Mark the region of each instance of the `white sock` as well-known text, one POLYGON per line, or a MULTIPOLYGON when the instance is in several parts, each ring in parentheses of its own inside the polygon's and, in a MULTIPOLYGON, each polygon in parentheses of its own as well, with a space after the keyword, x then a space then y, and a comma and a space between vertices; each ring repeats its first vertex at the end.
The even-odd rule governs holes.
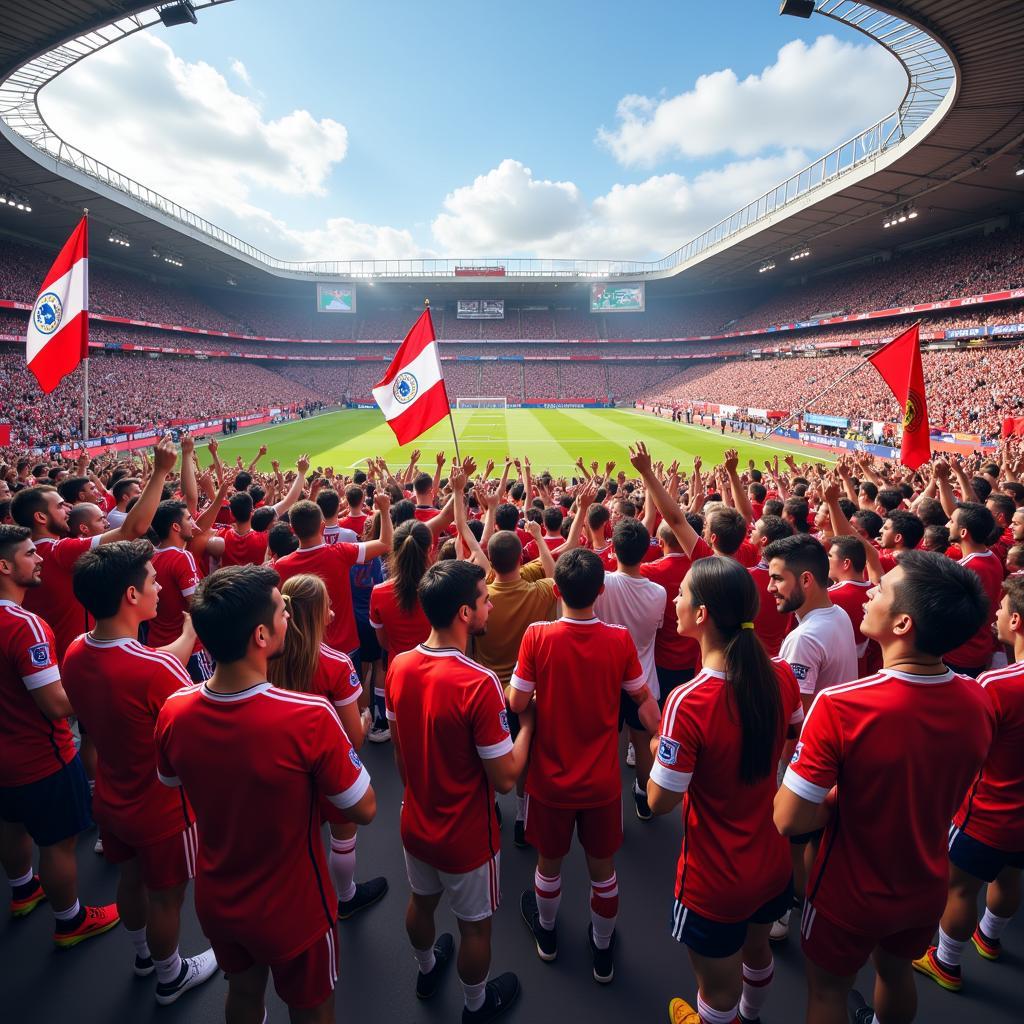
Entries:
POLYGON ((181 973, 182 967, 182 960, 178 949, 176 948, 170 957, 163 960, 154 959, 154 964, 156 968, 157 979, 159 983, 166 984, 175 982, 181 973))
POLYGON ((433 947, 432 945, 428 950, 420 950, 413 947, 413 954, 417 962, 420 973, 427 974, 433 969, 436 963, 436 959, 433 947))
POLYGON ((124 928, 134 946, 136 954, 140 959, 145 960, 149 959, 151 955, 147 939, 146 928, 144 925, 142 928, 135 930, 124 928))
POLYGON ((33 880, 34 874, 31 867, 23 876, 16 878, 8 876, 8 884, 13 889, 29 884, 33 880))
POLYGON ((1011 921, 1011 917, 1000 917, 994 914, 986 907, 979 925, 980 929, 985 936, 991 939, 999 939, 1002 933, 1011 921))
POLYGON ((339 839, 332 836, 330 843, 329 870, 337 892, 339 900, 346 901, 351 899, 355 896, 356 888, 354 879, 356 867, 356 836, 349 839, 339 839))
POLYGON ((698 1014, 702 1024, 735 1024, 738 1007, 734 1007, 728 1011, 715 1010, 706 1004, 698 992, 697 1005, 698 1014))
POLYGON ((938 934, 938 945, 936 956, 942 963, 952 967, 959 967, 961 963, 963 952, 966 942, 953 939, 940 928, 938 934))
POLYGON ((561 881, 560 874, 552 877, 543 876, 539 870, 535 870, 534 888, 538 907, 540 926, 548 931, 554 929, 561 898, 561 881))
POLYGON ((61 911, 54 910, 54 915, 57 920, 63 922, 73 921, 79 914, 81 910, 80 902, 77 898, 73 905, 65 910, 61 911))
POLYGON ((525 821, 525 796, 516 794, 516 802, 515 821, 525 821))
POLYGON ((483 1006, 485 999, 486 979, 478 984, 468 984, 460 979, 464 992, 464 1000, 466 1008, 471 1012, 479 1009, 483 1006))
POLYGON ((744 963, 742 968, 743 980, 742 995, 739 1008, 743 1017, 752 1020, 758 1019, 768 997, 774 973, 774 961, 764 968, 752 968, 744 963))
POLYGON ((594 945, 599 949, 607 949, 610 945, 617 919, 619 896, 616 873, 614 872, 606 881, 591 883, 591 923, 594 945))

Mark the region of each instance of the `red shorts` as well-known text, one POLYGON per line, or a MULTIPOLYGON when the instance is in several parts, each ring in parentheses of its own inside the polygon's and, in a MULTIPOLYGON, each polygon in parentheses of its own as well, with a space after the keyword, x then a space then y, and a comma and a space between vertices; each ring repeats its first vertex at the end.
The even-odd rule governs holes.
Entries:
POLYGON ((196 825, 194 821, 188 829, 152 844, 135 846, 126 842, 105 828, 101 828, 104 858, 111 864, 121 864, 134 858, 138 859, 144 884, 148 889, 156 891, 172 888, 186 883, 195 876, 195 866, 198 846, 196 825))
MULTIPOLYGON (((335 928, 333 926, 304 951, 288 960, 269 963, 276 993, 291 1009, 313 1009, 324 1003, 333 993, 338 975, 338 952, 335 928)), ((228 975, 242 973, 258 963, 242 945, 230 941, 222 942, 215 939, 210 942, 219 966, 228 975)))
POLYGON ((623 843, 622 804, 621 796, 600 807, 586 808, 554 808, 527 794, 525 810, 526 839, 542 856, 552 859, 564 857, 570 850, 574 828, 585 852, 592 857, 599 859, 611 858, 623 843))
POLYGON ((832 921, 809 903, 805 903, 801 920, 801 946, 806 957, 824 971, 839 977, 855 975, 867 962, 876 946, 893 956, 910 961, 923 955, 931 943, 937 924, 891 933, 875 933, 867 934, 851 931, 832 921))

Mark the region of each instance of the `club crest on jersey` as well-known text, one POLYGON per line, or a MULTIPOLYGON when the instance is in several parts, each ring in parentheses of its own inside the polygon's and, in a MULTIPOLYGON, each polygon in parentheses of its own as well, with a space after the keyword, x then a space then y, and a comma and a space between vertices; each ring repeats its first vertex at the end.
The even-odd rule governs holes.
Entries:
POLYGON ((799 680, 805 680, 808 673, 808 667, 804 665, 796 663, 790 663, 790 666, 796 679, 799 680))
POLYGON ((799 740, 795 746, 793 754, 791 758, 791 764, 796 764, 801 756, 804 743, 799 740))
POLYGON ((508 715, 506 710, 499 711, 499 721, 503 731, 506 733, 510 733, 510 728, 508 719, 508 715))
POLYGON ((354 689, 361 689, 361 683, 360 679, 358 675, 354 670, 350 674, 350 686, 354 689))
POLYGON ((57 294, 53 292, 46 292, 38 298, 33 311, 33 319, 36 329, 41 333, 48 336, 54 333, 60 326, 63 314, 62 302, 57 294))
POLYGON ((396 400, 403 405, 409 403, 417 396, 419 389, 419 385, 416 377, 408 371, 404 371, 398 375, 393 384, 393 394, 396 400))
POLYGON ((359 757, 354 749, 349 749, 349 757, 353 765, 357 769, 362 769, 362 763, 359 757))
POLYGON ((679 742, 667 737, 663 736, 660 739, 658 749, 658 757, 661 762, 667 765, 672 765, 676 764, 679 754, 680 746, 679 742))
POLYGON ((44 667, 48 665, 50 661, 50 644, 44 642, 30 647, 28 651, 30 661, 33 666, 40 667, 44 667))

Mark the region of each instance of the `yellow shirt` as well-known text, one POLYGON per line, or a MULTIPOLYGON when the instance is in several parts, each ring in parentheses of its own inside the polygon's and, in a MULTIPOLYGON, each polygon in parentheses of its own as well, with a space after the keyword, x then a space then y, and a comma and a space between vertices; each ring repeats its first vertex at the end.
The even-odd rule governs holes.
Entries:
POLYGON ((508 686, 516 662, 522 637, 530 623, 554 619, 556 608, 553 579, 544 577, 542 564, 537 560, 522 567, 520 580, 513 582, 488 581, 488 591, 492 606, 488 619, 486 634, 475 637, 475 659, 497 674, 503 686, 508 686))

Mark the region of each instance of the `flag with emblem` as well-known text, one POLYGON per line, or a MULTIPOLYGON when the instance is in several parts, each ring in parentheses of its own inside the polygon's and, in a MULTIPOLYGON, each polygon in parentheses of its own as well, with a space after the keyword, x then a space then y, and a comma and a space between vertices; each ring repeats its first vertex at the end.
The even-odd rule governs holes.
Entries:
POLYGON ((903 433, 901 449, 901 462, 914 471, 931 458, 930 431, 925 394, 925 388, 919 341, 919 324, 915 324, 868 358, 893 393, 903 412, 903 433))
POLYGON ((450 407, 442 372, 429 306, 415 323, 396 354, 383 378, 372 390, 374 398, 401 446, 413 441, 449 414, 450 407))
POLYGON ((61 251, 43 282, 29 318, 26 342, 27 364, 45 394, 52 392, 64 377, 73 372, 88 355, 88 271, 87 218, 83 217, 61 251))

